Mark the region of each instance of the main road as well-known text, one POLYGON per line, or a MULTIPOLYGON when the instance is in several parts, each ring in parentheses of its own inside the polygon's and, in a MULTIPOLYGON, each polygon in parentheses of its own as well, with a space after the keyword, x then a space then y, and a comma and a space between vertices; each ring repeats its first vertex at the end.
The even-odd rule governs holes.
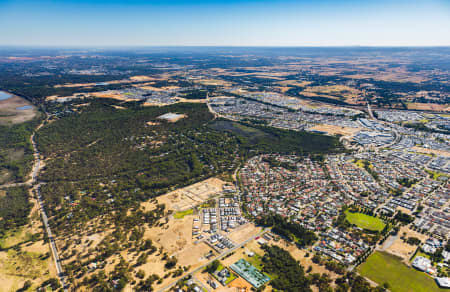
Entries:
POLYGON ((35 135, 36 131, 40 129, 44 124, 46 120, 43 121, 35 130, 30 138, 33 149, 33 153, 35 161, 30 176, 30 180, 22 184, 25 184, 33 186, 33 190, 37 198, 40 212, 45 231, 48 237, 52 254, 57 272, 58 277, 64 291, 68 291, 64 275, 55 241, 50 227, 48 223, 48 218, 45 209, 44 203, 40 192, 40 188, 42 184, 37 182, 38 175, 42 165, 40 156, 35 139, 35 135))

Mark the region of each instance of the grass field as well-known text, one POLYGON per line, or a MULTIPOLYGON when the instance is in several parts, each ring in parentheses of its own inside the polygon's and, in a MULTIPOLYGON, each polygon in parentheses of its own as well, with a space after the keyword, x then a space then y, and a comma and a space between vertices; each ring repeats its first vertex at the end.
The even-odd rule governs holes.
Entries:
POLYGON ((348 211, 346 211, 346 219, 352 224, 354 224, 359 227, 365 229, 375 231, 381 231, 385 227, 385 223, 380 219, 365 214, 359 213, 352 213, 348 211))
POLYGON ((184 211, 179 211, 174 214, 174 218, 177 219, 181 219, 188 215, 194 214, 193 213, 193 209, 189 209, 184 211))
POLYGON ((432 278, 421 272, 407 266, 401 262, 401 259, 393 255, 386 253, 377 251, 368 258, 366 262, 361 265, 358 269, 360 274, 376 282, 381 285, 386 282, 390 285, 390 291, 395 292, 430 292, 445 291, 444 289, 440 289, 432 278))

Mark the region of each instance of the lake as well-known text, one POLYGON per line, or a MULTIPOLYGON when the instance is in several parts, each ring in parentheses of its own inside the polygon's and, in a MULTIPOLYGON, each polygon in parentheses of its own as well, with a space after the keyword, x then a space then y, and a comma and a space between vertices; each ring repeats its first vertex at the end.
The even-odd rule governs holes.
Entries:
POLYGON ((10 98, 11 96, 12 98, 12 95, 6 92, 2 91, 0 91, 0 100, 5 100, 10 98))
POLYGON ((29 105, 24 105, 26 106, 17 107, 16 110, 28 110, 33 108, 33 106, 29 105))

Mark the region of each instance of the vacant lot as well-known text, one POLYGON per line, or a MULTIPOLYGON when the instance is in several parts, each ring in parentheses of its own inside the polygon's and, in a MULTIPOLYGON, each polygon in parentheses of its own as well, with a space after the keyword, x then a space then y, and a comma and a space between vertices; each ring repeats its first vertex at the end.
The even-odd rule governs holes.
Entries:
POLYGON ((253 224, 254 223, 250 223, 239 227, 235 230, 228 234, 228 238, 232 240, 234 242, 238 244, 252 237, 253 236, 257 236, 260 231, 262 230, 261 227, 258 227, 253 224))
POLYGON ((390 291, 395 292, 424 292, 445 291, 444 289, 440 289, 432 278, 421 272, 407 266, 401 262, 401 258, 382 252, 375 252, 358 269, 360 274, 376 282, 381 285, 386 282, 390 285, 390 291))
POLYGON ((450 111, 450 107, 446 104, 425 103, 424 103, 408 103, 407 106, 408 109, 416 110, 435 111, 442 111, 446 112, 450 111))
POLYGON ((319 132, 325 132, 329 134, 334 135, 352 136, 361 130, 361 128, 344 127, 332 125, 321 124, 313 127, 309 130, 321 131, 319 132))
POLYGON ((348 211, 346 211, 346 219, 352 224, 354 224, 359 227, 365 229, 375 231, 381 231, 385 227, 385 223, 380 219, 365 214, 359 213, 352 213, 348 211))
POLYGON ((436 150, 422 147, 416 146, 415 146, 411 149, 413 150, 422 153, 428 154, 432 154, 440 156, 450 157, 450 152, 441 150, 436 150))
MULTIPOLYGON (((383 246, 383 250, 399 257, 403 258, 404 262, 408 262, 410 258, 414 252, 417 248, 417 246, 408 244, 401 239, 398 235, 394 242, 388 246, 383 246)), ((398 233, 400 235, 406 233, 405 237, 407 238, 411 237, 415 237, 423 241, 427 238, 427 236, 412 230, 407 227, 402 227, 398 233)), ((389 241, 385 241, 385 243, 387 242, 389 241)))
POLYGON ((164 203, 169 211, 170 210, 182 211, 193 207, 207 200, 211 197, 216 195, 222 191, 224 186, 227 183, 217 178, 211 178, 192 185, 176 190, 159 197, 157 199, 160 204, 164 203))

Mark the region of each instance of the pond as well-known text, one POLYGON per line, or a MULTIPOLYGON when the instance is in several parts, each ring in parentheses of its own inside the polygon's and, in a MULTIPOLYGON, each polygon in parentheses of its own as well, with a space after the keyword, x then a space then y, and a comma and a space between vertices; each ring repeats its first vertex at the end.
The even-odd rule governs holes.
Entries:
POLYGON ((30 105, 24 105, 26 106, 17 107, 16 110, 28 110, 34 108, 30 105))
POLYGON ((12 98, 12 95, 6 92, 2 91, 0 91, 0 100, 5 100, 10 98, 11 96, 12 98))

